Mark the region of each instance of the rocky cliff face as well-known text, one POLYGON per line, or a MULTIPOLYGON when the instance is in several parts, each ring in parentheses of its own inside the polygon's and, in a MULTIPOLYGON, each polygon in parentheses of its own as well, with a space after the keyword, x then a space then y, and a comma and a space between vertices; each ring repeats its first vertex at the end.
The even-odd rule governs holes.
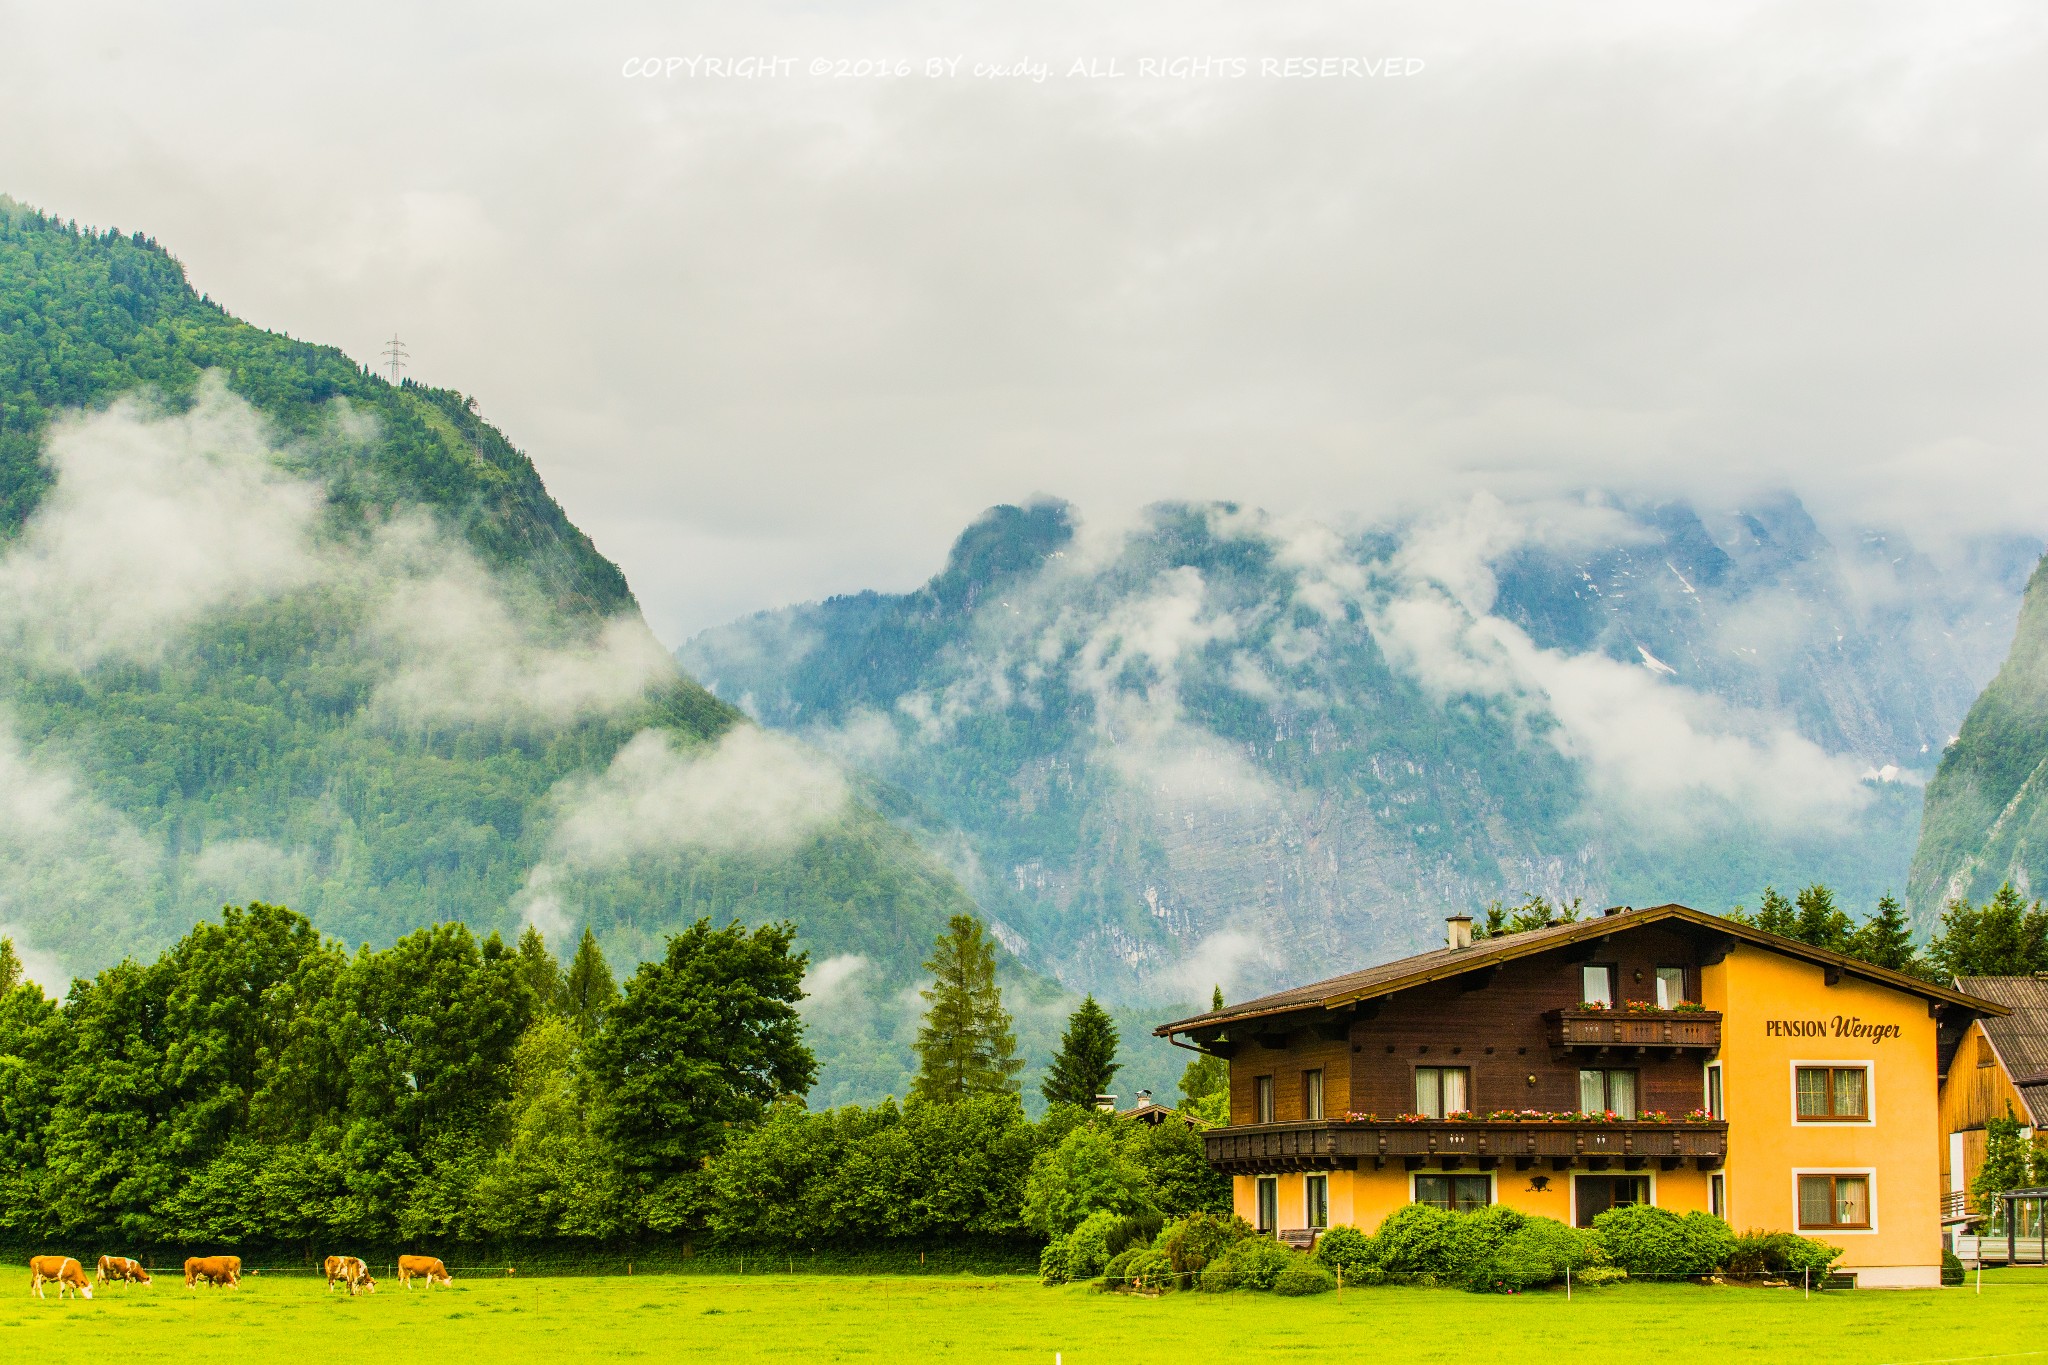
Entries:
POLYGON ((1792 497, 1725 514, 1591 498, 1519 506, 1484 498, 1399 524, 1348 533, 1222 506, 1162 506, 1127 536, 1088 536, 1061 504, 994 509, 964 535, 943 573, 910 595, 861 594, 747 619, 689 642, 680 659, 725 699, 835 751, 892 792, 893 809, 950 858, 1015 952, 1069 984, 1117 999, 1197 999, 1218 979, 1235 993, 1426 945, 1446 912, 1534 894, 1599 903, 1680 900, 1719 910, 1764 886, 1826 879, 1853 905, 1904 881, 1923 782, 1995 655, 2017 598, 2019 548, 1984 546, 1984 563, 1946 571, 1882 536, 1827 537, 1792 497))
POLYGON ((1931 920, 1952 897, 1982 902, 2008 880, 2029 897, 2048 891, 2048 561, 2043 562, 2028 585, 2009 653, 1994 678, 1971 707, 1928 789, 1921 839, 1912 864, 1909 902, 1917 917, 1931 920))

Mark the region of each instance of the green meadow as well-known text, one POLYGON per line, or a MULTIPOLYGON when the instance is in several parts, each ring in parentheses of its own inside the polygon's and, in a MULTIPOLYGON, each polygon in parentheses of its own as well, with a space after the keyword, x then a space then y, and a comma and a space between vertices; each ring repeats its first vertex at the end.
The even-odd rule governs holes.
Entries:
POLYGON ((1390 1286, 1303 1299, 1182 1293, 1154 1299, 1104 1294, 1089 1286, 1045 1288, 1026 1278, 827 1276, 459 1277, 452 1289, 404 1291, 389 1283, 355 1302, 304 1275, 253 1275, 239 1291, 188 1290, 173 1276, 151 1287, 109 1286, 91 1303, 29 1297, 25 1268, 7 1267, 15 1289, 0 1297, 0 1358, 46 1364, 151 1359, 274 1361, 316 1352, 323 1361, 415 1360, 512 1362, 635 1359, 701 1361, 991 1361, 1101 1365, 1311 1359, 1393 1362, 1644 1362, 1798 1361, 1798 1365, 1858 1365, 2048 1359, 2048 1278, 1987 1275, 1984 1290, 1803 1294, 1785 1290, 1650 1284, 1511 1297, 1390 1286))

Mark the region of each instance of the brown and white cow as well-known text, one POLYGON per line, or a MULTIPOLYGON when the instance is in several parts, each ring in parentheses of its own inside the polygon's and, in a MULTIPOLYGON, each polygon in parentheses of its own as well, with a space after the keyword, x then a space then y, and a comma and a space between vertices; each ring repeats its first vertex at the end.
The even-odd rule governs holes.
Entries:
POLYGON ((88 1300, 93 1298, 93 1290, 77 1260, 66 1256, 45 1255, 30 1258, 31 1292, 40 1298, 46 1298, 43 1287, 46 1282, 55 1281, 59 1286, 60 1300, 75 1293, 88 1300))
POLYGON ((345 1285, 352 1297, 358 1294, 375 1292, 376 1284, 366 1264, 358 1257, 329 1255, 324 1261, 323 1268, 327 1278, 329 1293, 337 1283, 345 1285))
POLYGON ((400 1255, 397 1262, 397 1273, 400 1284, 410 1290, 412 1277, 418 1276, 425 1279, 430 1289, 437 1282, 446 1286, 452 1286, 452 1280, 441 1259, 425 1256, 400 1255))
POLYGON ((241 1271, 240 1257, 232 1256, 195 1257, 187 1257, 184 1264, 186 1284, 188 1288, 196 1287, 198 1280, 205 1279, 213 1286, 238 1287, 241 1271))
POLYGON ((126 1257, 103 1255, 98 1260, 95 1282, 102 1285, 111 1282, 132 1282, 147 1285, 153 1285, 152 1277, 139 1261, 126 1257))

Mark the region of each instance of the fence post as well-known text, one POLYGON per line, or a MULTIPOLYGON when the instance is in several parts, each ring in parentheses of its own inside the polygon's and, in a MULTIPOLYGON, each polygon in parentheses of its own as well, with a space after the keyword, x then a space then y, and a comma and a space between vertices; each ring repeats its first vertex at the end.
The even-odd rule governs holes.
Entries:
POLYGON ((1803 1270, 1803 1278, 1805 1289, 1805 1295, 1806 1299, 1810 1300, 1811 1294, 1811 1268, 1809 1267, 1803 1270))
POLYGON ((1975 1291, 1977 1295, 1981 1296, 1982 1288, 1982 1276, 1983 1262, 1979 1257, 1976 1269, 1976 1282, 1975 1291))
POLYGON ((1565 1273, 1568 1303, 1572 1298, 1572 1292, 1571 1268, 1567 1262, 1565 1273))

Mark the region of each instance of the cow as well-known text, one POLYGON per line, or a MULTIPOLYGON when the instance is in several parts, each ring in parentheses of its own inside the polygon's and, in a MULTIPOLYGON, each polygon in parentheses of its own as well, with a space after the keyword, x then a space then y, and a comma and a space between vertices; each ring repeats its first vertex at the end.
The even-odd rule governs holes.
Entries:
POLYGON ((397 1262, 397 1274, 401 1286, 410 1289, 412 1278, 416 1276, 424 1278, 431 1289, 436 1282, 452 1287, 452 1280, 441 1259, 424 1256, 401 1255, 397 1262))
POLYGON ((375 1293, 375 1282, 366 1264, 358 1257, 329 1255, 324 1261, 323 1268, 327 1278, 329 1293, 338 1282, 347 1287, 351 1297, 361 1293, 375 1293))
POLYGON ((196 1287, 198 1280, 205 1279, 213 1286, 238 1287, 241 1271, 240 1258, 235 1256, 222 1256, 200 1257, 187 1257, 184 1264, 186 1284, 188 1288, 196 1287))
POLYGON ((93 1289, 77 1259, 65 1256, 44 1255, 30 1258, 31 1292, 39 1298, 46 1298, 43 1287, 45 1282, 54 1281, 59 1285, 60 1300, 75 1293, 88 1300, 93 1299, 93 1289))
POLYGON ((130 1282, 153 1285, 152 1277, 140 1262, 126 1257, 103 1255, 98 1260, 95 1282, 102 1285, 111 1282, 130 1282))

